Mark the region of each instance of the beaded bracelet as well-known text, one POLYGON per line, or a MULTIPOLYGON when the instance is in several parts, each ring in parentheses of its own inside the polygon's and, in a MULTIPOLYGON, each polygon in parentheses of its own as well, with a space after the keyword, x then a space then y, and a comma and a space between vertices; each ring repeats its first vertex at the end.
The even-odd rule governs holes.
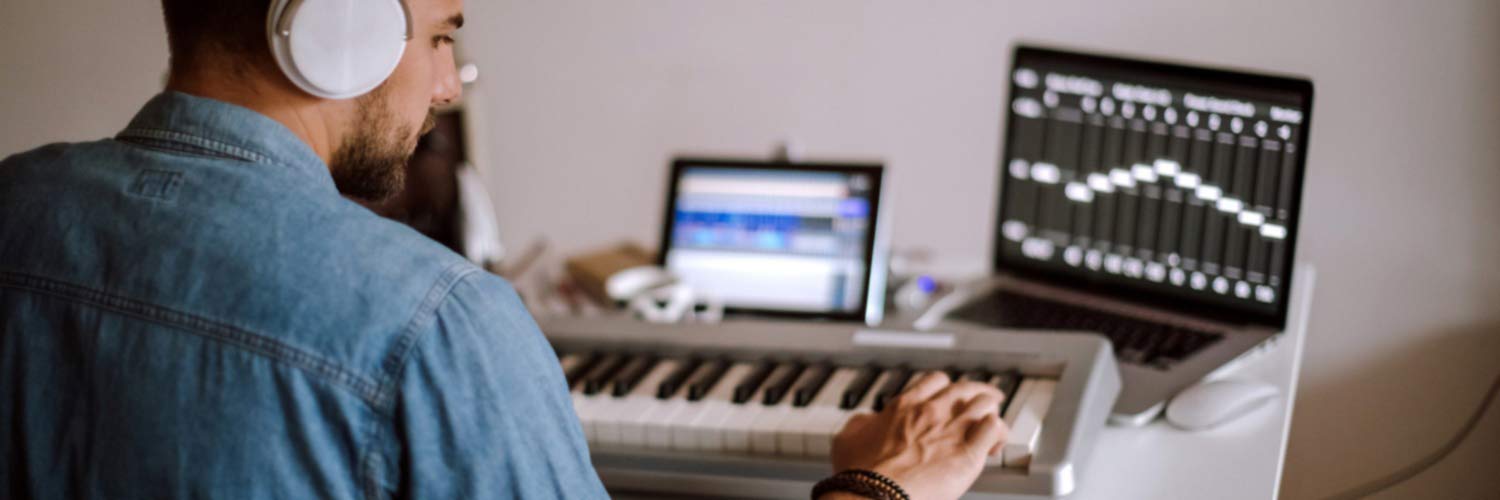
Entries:
POLYGON ((909 495, 893 480, 888 477, 873 471, 864 469, 851 469, 845 472, 859 475, 876 481, 883 484, 895 492, 897 497, 901 500, 910 500, 909 495))
POLYGON ((851 469, 836 474, 817 483, 812 490, 812 498, 815 500, 828 493, 837 491, 849 493, 877 500, 911 500, 906 492, 896 483, 887 477, 876 472, 862 469, 851 469))

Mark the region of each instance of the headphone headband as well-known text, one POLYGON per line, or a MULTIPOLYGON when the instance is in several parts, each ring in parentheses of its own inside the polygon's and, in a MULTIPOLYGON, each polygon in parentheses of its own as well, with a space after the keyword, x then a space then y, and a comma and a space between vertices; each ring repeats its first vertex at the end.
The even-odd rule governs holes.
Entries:
MULTIPOLYGON (((291 21, 296 11, 302 4, 304 0, 285 0, 286 5, 279 16, 280 20, 275 28, 275 35, 284 37, 290 36, 290 29, 291 21)), ((405 25, 404 40, 409 41, 413 35, 412 17, 409 6, 405 0, 400 0, 399 3, 403 10, 405 25)))

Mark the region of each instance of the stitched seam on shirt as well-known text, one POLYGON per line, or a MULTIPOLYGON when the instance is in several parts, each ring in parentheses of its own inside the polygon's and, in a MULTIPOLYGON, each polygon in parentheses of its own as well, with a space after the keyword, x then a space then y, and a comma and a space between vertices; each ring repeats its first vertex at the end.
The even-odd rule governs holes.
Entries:
POLYGON ((293 366, 350 391, 372 407, 378 404, 376 383, 321 357, 261 334, 194 315, 66 282, 14 272, 0 272, 0 286, 35 292, 71 300, 166 325, 178 327, 206 338, 235 346, 293 366))
POLYGON ((179 142, 227 154, 234 155, 243 160, 264 163, 273 163, 270 157, 248 149, 222 142, 202 137, 171 130, 139 127, 133 127, 126 130, 119 135, 125 137, 136 136, 148 138, 179 142))
POLYGON ((218 159, 226 159, 244 161, 248 160, 209 149, 200 148, 184 143, 140 137, 125 136, 123 134, 117 138, 118 141, 150 149, 171 153, 178 153, 218 159))
MULTIPOLYGON (((385 413, 388 418, 394 419, 394 398, 395 386, 411 353, 418 349, 416 342, 421 331, 419 327, 434 317, 436 311, 451 295, 452 289, 461 281, 479 270, 464 261, 449 266, 433 284, 404 329, 384 362, 376 397, 377 409, 385 413)), ((381 448, 375 443, 382 425, 372 424, 364 442, 368 448, 362 453, 357 467, 365 490, 365 497, 372 500, 382 498, 376 476, 379 472, 371 462, 381 448)))
POLYGON ((394 388, 420 332, 419 327, 433 318, 437 308, 451 296, 451 289, 465 278, 479 270, 465 262, 460 262, 449 266, 433 284, 392 348, 383 365, 376 400, 381 404, 381 408, 389 408, 394 399, 394 388))

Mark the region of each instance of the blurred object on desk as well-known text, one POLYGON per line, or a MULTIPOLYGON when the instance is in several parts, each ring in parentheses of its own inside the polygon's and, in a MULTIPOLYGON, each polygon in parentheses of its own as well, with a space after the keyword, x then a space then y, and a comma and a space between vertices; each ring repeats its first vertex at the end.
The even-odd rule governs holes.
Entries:
POLYGON ((915 316, 928 308, 940 294, 944 293, 952 288, 945 280, 939 278, 934 271, 934 259, 932 250, 922 247, 892 250, 890 262, 888 294, 891 308, 896 314, 906 316, 915 316))
POLYGON ((624 242, 607 248, 568 258, 565 264, 568 275, 578 287, 600 304, 612 304, 614 301, 606 289, 606 284, 610 277, 624 270, 638 267, 655 265, 656 261, 654 255, 633 242, 624 242))

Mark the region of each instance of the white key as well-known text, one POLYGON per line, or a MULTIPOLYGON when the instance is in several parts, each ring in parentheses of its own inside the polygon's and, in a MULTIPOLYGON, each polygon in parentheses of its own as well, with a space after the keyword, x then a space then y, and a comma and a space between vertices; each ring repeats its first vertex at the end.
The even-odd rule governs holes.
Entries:
POLYGON ((1019 409, 1002 448, 1003 462, 1006 467, 1025 467, 1029 464, 1038 444, 1042 426, 1051 404, 1056 385, 1056 380, 1037 380, 1032 392, 1019 409))
MULTIPOLYGON (((688 401, 684 409, 673 414, 668 420, 664 422, 667 434, 668 448, 676 450, 690 450, 695 449, 691 439, 690 424, 698 418, 706 409, 707 393, 701 399, 688 401)), ((696 383, 695 378, 690 378, 685 382, 679 397, 687 398, 691 384, 696 383)), ((713 388, 717 388, 724 383, 724 379, 730 374, 727 368, 713 388)), ((718 366, 717 361, 705 363, 704 372, 718 366)), ((701 372, 698 377, 704 376, 701 372)))
POLYGON ((766 407, 760 403, 764 398, 764 394, 769 385, 783 376, 793 368, 791 364, 781 364, 776 367, 749 399, 742 404, 734 405, 730 417, 723 422, 724 452, 750 452, 750 432, 754 423, 759 420, 766 407))
POLYGON ((813 400, 805 407, 793 409, 792 414, 783 420, 777 431, 777 452, 782 455, 795 456, 807 455, 807 449, 805 435, 827 426, 818 427, 818 423, 831 418, 827 415, 837 413, 842 393, 859 373, 859 368, 838 368, 830 376, 813 400))
MULTIPOLYGON (((583 428, 586 440, 591 443, 596 443, 598 438, 596 422, 600 414, 596 409, 600 400, 597 395, 584 395, 585 382, 580 379, 570 391, 576 413, 583 428)), ((598 368, 598 363, 605 363, 611 361, 607 358, 596 362, 595 366, 589 368, 584 375, 598 368)), ((600 355, 612 357, 612 355, 600 355)))
POLYGON ((757 454, 772 455, 777 453, 777 432, 782 424, 791 414, 791 408, 785 399, 774 405, 764 407, 756 421, 752 422, 749 431, 750 452, 757 454))
MULTIPOLYGON (((618 437, 611 439, 611 435, 617 436, 618 432, 611 428, 612 420, 619 414, 614 408, 623 402, 612 395, 612 387, 607 386, 593 395, 582 396, 590 407, 588 418, 584 419, 588 428, 593 437, 592 442, 600 444, 608 443, 618 444, 618 437)), ((582 393, 585 383, 580 381, 575 392, 582 393)), ((623 364, 620 369, 624 370, 623 364)))
POLYGON ((646 446, 650 448, 663 449, 670 449, 672 440, 672 424, 676 419, 678 414, 687 412, 693 405, 687 401, 687 383, 701 372, 712 368, 712 363, 703 363, 695 370, 683 379, 682 385, 665 400, 657 399, 660 409, 656 412, 654 420, 646 422, 645 426, 646 440, 646 446))
POLYGON ((722 378, 698 404, 701 408, 686 425, 674 429, 673 437, 674 447, 680 444, 686 449, 692 449, 708 451, 722 451, 722 434, 716 431, 722 420, 728 416, 735 386, 755 368, 752 363, 736 363, 726 372, 722 378))
POLYGON ((619 397, 608 403, 600 404, 596 411, 595 425, 598 442, 602 444, 624 444, 623 433, 623 423, 642 413, 650 406, 656 404, 655 394, 656 388, 662 380, 681 364, 675 360, 663 360, 650 370, 627 395, 619 397))
POLYGON ((872 407, 876 398, 875 394, 886 382, 890 377, 892 372, 888 370, 883 372, 877 377, 861 400, 850 410, 839 409, 828 414, 827 419, 818 423, 823 426, 816 433, 804 435, 806 449, 809 456, 822 457, 831 456, 832 440, 853 415, 863 413, 873 413, 872 407))
POLYGON ((597 435, 594 424, 594 414, 593 409, 595 401, 590 397, 583 394, 582 388, 583 384, 579 383, 577 387, 570 394, 574 405, 575 413, 578 417, 588 443, 597 443, 597 435))
MULTIPOLYGON (((649 389, 650 399, 639 411, 629 415, 623 415, 620 422, 621 442, 625 446, 647 447, 647 425, 658 421, 669 408, 668 402, 656 398, 656 392, 662 380, 671 374, 670 370, 650 384, 641 383, 649 389)), ((674 367, 681 366, 679 361, 674 367)))
POLYGON ((787 393, 774 405, 767 407, 760 419, 753 423, 751 429, 751 451, 758 454, 778 454, 778 434, 783 424, 789 419, 801 418, 801 415, 794 415, 794 410, 804 409, 794 407, 795 389, 819 372, 821 367, 809 366, 798 376, 788 388, 787 393))
MULTIPOLYGON (((1008 429, 1013 428, 1021 409, 1036 387, 1036 379, 1024 378, 1012 394, 1005 395, 1008 403, 1004 414, 1002 418, 1008 429)), ((1003 445, 1001 453, 987 457, 986 466, 1003 466, 1003 445)))

